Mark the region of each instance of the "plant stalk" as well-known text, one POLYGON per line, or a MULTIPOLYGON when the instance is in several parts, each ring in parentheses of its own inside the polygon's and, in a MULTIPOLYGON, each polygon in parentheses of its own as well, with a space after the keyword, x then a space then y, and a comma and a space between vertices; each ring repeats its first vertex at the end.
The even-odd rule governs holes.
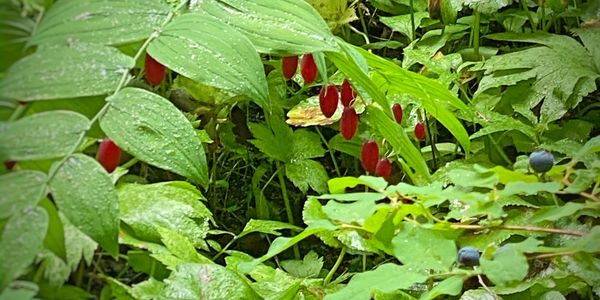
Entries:
POLYGON ((325 278, 323 282, 324 287, 325 286, 329 284, 335 272, 336 272, 340 265, 344 257, 347 250, 346 247, 342 247, 341 251, 333 267, 332 268, 328 273, 325 278))
MULTIPOLYGON (((277 162, 278 176, 279 181, 283 199, 285 207, 288 220, 289 224, 295 225, 292 208, 291 207, 287 191, 286 183, 284 177, 283 172, 281 171, 283 167, 280 162, 277 162)), ((300 253, 297 245, 296 243, 293 247, 294 255, 296 259, 300 259, 300 253)))

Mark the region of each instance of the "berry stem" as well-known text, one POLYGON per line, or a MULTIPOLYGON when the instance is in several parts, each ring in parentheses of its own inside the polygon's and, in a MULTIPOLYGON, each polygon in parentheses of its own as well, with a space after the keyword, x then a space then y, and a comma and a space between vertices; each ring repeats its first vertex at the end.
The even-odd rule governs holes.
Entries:
MULTIPOLYGON (((51 182, 54 177, 70 156, 76 152, 85 138, 87 130, 81 133, 78 140, 68 154, 59 161, 55 168, 51 169, 48 175, 47 183, 51 182)), ((159 35, 159 30, 155 30, 145 41, 133 57, 133 62, 137 61, 150 43, 152 41, 159 35)), ((161 28, 170 22, 174 16, 174 12, 178 11, 186 5, 188 1, 184 0, 177 6, 177 8, 169 13, 163 22, 160 27, 161 28)), ((90 121, 88 130, 99 118, 103 116, 110 106, 108 101, 90 121)), ((119 83, 112 95, 116 94, 123 88, 127 81, 130 70, 124 71, 119 83)))
MULTIPOLYGON (((278 169, 277 174, 279 181, 283 199, 286 211, 288 222, 293 225, 295 224, 293 214, 288 195, 287 190, 286 184, 282 170, 283 167, 280 162, 276 163, 278 169)), ((300 259, 300 253, 298 247, 296 243, 293 247, 294 255, 296 259, 300 259)))
POLYGON ((429 121, 428 120, 427 116, 424 117, 427 130, 426 131, 426 135, 428 136, 431 148, 432 153, 433 169, 433 170, 437 170, 437 164, 436 153, 437 149, 434 142, 432 133, 429 121))
POLYGON ((330 282, 334 274, 340 266, 343 259, 347 250, 347 248, 346 247, 342 247, 341 251, 334 265, 328 273, 324 279, 323 284, 323 286, 327 286, 330 282))
POLYGON ((334 150, 330 148, 328 141, 325 138, 318 127, 315 127, 317 132, 321 138, 327 149, 331 157, 336 173, 338 177, 341 177, 341 173, 337 164, 334 154, 334 150))

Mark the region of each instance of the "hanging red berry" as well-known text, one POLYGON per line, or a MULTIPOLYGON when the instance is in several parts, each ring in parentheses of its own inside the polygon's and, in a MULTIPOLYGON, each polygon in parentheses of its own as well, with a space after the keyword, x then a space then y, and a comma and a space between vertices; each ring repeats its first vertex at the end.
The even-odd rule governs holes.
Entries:
POLYGON ((298 56, 285 56, 287 57, 283 57, 281 61, 282 65, 282 71, 283 75, 286 80, 290 80, 295 74, 297 69, 298 63, 298 56))
POLYGON ((121 157, 121 150, 111 139, 105 139, 100 143, 97 154, 97 159, 100 163, 109 173, 113 171, 118 165, 120 161, 121 157))
POLYGON ((343 136, 346 140, 350 140, 356 132, 358 125, 359 118, 354 108, 352 107, 345 107, 340 121, 340 130, 343 136))
POLYGON ((352 87, 347 79, 345 79, 342 85, 341 90, 341 101, 344 107, 350 106, 352 102, 356 97, 356 95, 352 87))
POLYGON ((392 165, 390 160, 386 158, 381 158, 377 163, 375 173, 376 176, 383 177, 387 179, 391 175, 392 169, 392 165))
POLYGON ((327 86, 322 86, 319 97, 319 102, 321 111, 325 117, 330 118, 336 112, 339 100, 338 88, 334 85, 329 85, 327 86))
POLYGON ((379 157, 379 148, 375 140, 370 140, 366 141, 363 145, 361 153, 361 162, 362 166, 367 172, 371 173, 375 173, 379 157))
POLYGON ((392 107, 393 114, 395 119, 398 124, 402 124, 403 112, 401 105, 399 103, 395 103, 392 107))
POLYGON ((153 86, 159 85, 164 79, 166 73, 165 66, 160 63, 153 58, 147 53, 145 59, 144 71, 145 77, 149 84, 153 86))
POLYGON ((415 136, 417 139, 418 140, 424 140, 426 135, 425 131, 425 127, 423 123, 422 122, 418 122, 415 126, 414 131, 415 136))
POLYGON ((305 54, 302 59, 301 64, 301 73, 305 83, 310 84, 314 82, 316 78, 318 73, 318 69, 315 62, 313 57, 312 54, 305 54))
POLYGON ((10 171, 15 167, 16 163, 17 162, 12 160, 8 160, 4 162, 4 166, 6 170, 10 171))

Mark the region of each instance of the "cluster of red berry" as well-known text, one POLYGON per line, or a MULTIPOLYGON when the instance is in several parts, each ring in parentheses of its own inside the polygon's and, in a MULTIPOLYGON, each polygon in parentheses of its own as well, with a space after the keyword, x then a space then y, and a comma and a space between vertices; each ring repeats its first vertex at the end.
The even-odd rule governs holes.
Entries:
MULTIPOLYGON (((334 115, 337 110, 340 99, 344 108, 342 114, 340 121, 340 130, 344 138, 348 140, 352 138, 356 132, 359 121, 359 117, 355 109, 352 105, 356 98, 356 94, 349 81, 346 79, 341 86, 341 92, 336 85, 330 84, 322 87, 319 96, 319 102, 321 111, 325 117, 330 118, 334 115)), ((300 63, 301 74, 306 84, 310 84, 314 82, 318 74, 318 70, 312 54, 304 54, 300 63)), ((288 80, 292 78, 296 72, 299 60, 298 56, 287 56, 282 58, 282 70, 284 77, 288 80)))

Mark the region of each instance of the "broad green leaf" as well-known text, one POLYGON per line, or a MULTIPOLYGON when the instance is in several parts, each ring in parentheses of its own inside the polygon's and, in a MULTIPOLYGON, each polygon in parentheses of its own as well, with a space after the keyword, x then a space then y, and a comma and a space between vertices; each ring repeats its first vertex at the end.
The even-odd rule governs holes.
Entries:
POLYGON ((19 214, 15 215, 4 225, 0 239, 0 270, 0 291, 6 287, 15 279, 22 275, 24 269, 32 263, 36 255, 42 246, 48 225, 48 217, 44 209, 38 207, 34 207, 19 214))
POLYGON ((374 213, 377 208, 377 204, 373 201, 367 200, 358 201, 349 203, 342 203, 335 201, 330 201, 325 205, 323 206, 323 210, 331 220, 334 220, 349 224, 354 223, 363 224, 367 218, 368 218, 374 213))
POLYGON ((303 231, 300 227, 286 223, 270 220, 262 220, 250 219, 246 224, 242 232, 238 236, 237 238, 240 238, 246 235, 255 232, 259 232, 278 236, 282 234, 278 230, 289 229, 297 231, 303 231))
POLYGON ((134 66, 133 59, 114 48, 93 44, 73 43, 68 46, 57 46, 45 47, 13 64, 6 73, 5 77, 0 82, 0 96, 25 101, 46 100, 101 95, 114 91, 124 73, 134 66))
POLYGON ((593 253, 600 251, 600 243, 597 242, 600 240, 600 226, 594 226, 586 235, 578 239, 574 240, 570 240, 566 246, 567 247, 576 251, 580 251, 584 252, 593 253))
POLYGON ((164 65, 182 75, 198 82, 248 97, 264 108, 268 108, 268 89, 263 67, 260 57, 248 39, 243 35, 230 26, 211 17, 189 13, 177 17, 162 30, 160 36, 151 42, 147 50, 150 55, 164 65))
POLYGON ((319 193, 323 193, 327 192, 327 182, 329 178, 327 172, 321 163, 308 159, 304 159, 285 164, 285 174, 299 190, 306 194, 309 186, 315 191, 319 193))
POLYGON ((11 216, 21 211, 26 208, 34 207, 42 198, 46 189, 46 183, 47 177, 44 173, 37 171, 24 170, 22 171, 8 173, 0 176, 0 202, 0 220, 11 216))
POLYGON ((162 294, 165 284, 161 281, 156 280, 152 277, 147 280, 133 285, 131 291, 138 299, 148 300, 153 299, 160 299, 160 295, 162 294))
POLYGON ((347 176, 348 177, 339 177, 333 178, 328 181, 329 190, 331 194, 340 194, 345 192, 346 188, 354 188, 359 185, 364 185, 378 192, 383 192, 388 184, 384 179, 380 177, 368 176, 361 175, 359 178, 347 176))
POLYGON ((555 221, 563 217, 572 216, 578 211, 582 209, 586 208, 586 205, 582 203, 569 202, 562 206, 544 207, 540 208, 536 213, 531 219, 531 223, 535 223, 543 221, 555 221))
POLYGON ((68 158, 62 166, 55 164, 52 169, 59 167, 54 177, 50 182, 50 189, 56 204, 59 209, 68 219, 72 224, 101 245, 108 253, 114 257, 118 256, 118 245, 117 241, 119 225, 119 205, 117 196, 111 179, 101 165, 91 157, 81 154, 74 154, 68 158))
POLYGON ((392 240, 392 244, 394 249, 394 256, 400 260, 404 265, 409 266, 416 270, 425 270, 429 269, 440 272, 449 271, 450 267, 454 264, 456 257, 457 249, 454 241, 446 238, 439 232, 406 222, 404 221, 402 231, 395 236, 392 240))
POLYGON ((476 164, 465 164, 447 171, 446 175, 451 182, 457 185, 467 188, 474 187, 478 187, 487 188, 491 189, 495 187, 499 180, 499 176, 494 172, 486 168, 476 164))
POLYGON ((460 294, 462 290, 463 286, 464 277, 459 275, 455 275, 446 279, 435 285, 433 289, 422 295, 418 300, 426 300, 435 299, 442 295, 450 295, 455 296, 460 294))
POLYGON ((192 299, 213 299, 250 300, 261 299, 240 275, 229 270, 222 266, 215 264, 194 264, 191 263, 178 266, 176 271, 165 281, 165 286, 162 294, 159 299, 185 300, 192 299))
MULTIPOLYGON (((184 236, 172 230, 166 229, 167 228, 158 227, 157 230, 159 232, 162 241, 165 245, 168 251, 173 255, 185 262, 212 263, 208 258, 206 258, 198 253, 195 248, 191 241, 184 236)), ((168 265, 166 267, 174 267, 168 265)))
POLYGON ((505 286, 513 284, 524 279, 527 275, 528 269, 529 267, 527 259, 517 248, 508 244, 496 250, 493 259, 489 259, 484 256, 480 259, 481 268, 487 277, 495 284, 501 286, 505 286))
POLYGON ((0 28, 0 57, 3 57, 0 61, 0 72, 5 72, 8 67, 23 56, 27 54, 25 50, 25 44, 36 26, 35 20, 21 13, 20 8, 9 1, 2 1, 0 4, 0 28))
POLYGON ((304 278, 317 277, 319 274, 323 266, 323 258, 318 256, 314 251, 310 251, 309 253, 304 256, 303 260, 286 260, 281 262, 282 267, 290 274, 296 277, 300 278, 304 278))
POLYGON ((377 131, 390 143, 394 149, 406 162, 406 164, 411 168, 403 167, 404 170, 410 172, 410 168, 415 169, 416 182, 421 182, 428 181, 430 176, 429 169, 423 157, 419 151, 414 145, 401 126, 397 124, 394 120, 385 114, 381 109, 371 106, 367 110, 366 120, 377 131))
POLYGON ((578 159, 583 159, 586 155, 591 154, 595 154, 596 152, 600 152, 600 136, 596 136, 588 140, 577 152, 573 157, 573 158, 578 159))
POLYGON ((344 202, 353 201, 362 201, 373 202, 387 198, 384 193, 370 192, 355 192, 357 193, 335 194, 324 194, 318 197, 318 199, 333 199, 344 202))
POLYGON ((464 5, 485 14, 490 14, 494 13, 498 11, 502 8, 506 6, 511 4, 514 0, 460 0, 464 5))
POLYGON ((55 43, 64 43, 74 40, 92 43, 100 43, 106 45, 117 45, 146 39, 166 18, 171 8, 162 0, 149 0, 141 2, 134 0, 62 0, 51 6, 36 29, 35 33, 29 41, 29 45, 37 45, 55 43))
POLYGON ((29 300, 33 299, 38 294, 39 288, 36 284, 32 282, 22 281, 15 281, 0 293, 0 300, 29 300))
MULTIPOLYGON (((409 41, 412 41, 412 33, 411 16, 412 15, 408 14, 389 17, 380 17, 381 22, 388 26, 393 30, 401 33, 409 39, 409 41)), ((429 18, 429 12, 415 12, 414 15, 415 29, 420 27, 423 19, 429 18)))
POLYGON ((593 28, 575 28, 571 30, 576 33, 581 39, 583 43, 586 48, 592 55, 595 65, 597 73, 600 73, 600 49, 596 46, 600 44, 600 28, 593 28))
POLYGON ((168 100, 148 91, 136 88, 125 88, 115 95, 106 99, 110 105, 106 113, 100 120, 100 125, 103 131, 125 151, 150 164, 177 173, 206 187, 208 183, 208 170, 203 147, 191 124, 179 110, 168 100))
POLYGON ((200 192, 191 184, 184 182, 163 182, 148 185, 136 184, 124 184, 119 186, 117 190, 119 201, 120 219, 129 226, 138 238, 146 241, 159 242, 161 238, 157 228, 163 227, 173 231, 187 238, 196 246, 205 246, 204 240, 209 229, 208 223, 212 214, 199 199, 205 199, 200 192))
POLYGON ((525 99, 519 102, 522 110, 529 110, 534 108, 542 101, 540 121, 545 124, 558 119, 564 115, 568 109, 575 107, 583 97, 596 89, 595 80, 600 77, 599 70, 589 63, 593 60, 592 54, 573 38, 567 36, 544 33, 525 34, 521 33, 501 33, 485 36, 489 39, 516 42, 535 43, 539 46, 526 48, 526 49, 492 57, 481 66, 481 70, 485 70, 485 75, 479 83, 478 94, 488 89, 505 85, 511 85, 530 78, 535 78, 530 93, 523 95, 525 99))
POLYGON ((364 299, 365 300, 371 299, 371 297, 376 290, 387 293, 402 289, 410 288, 413 284, 424 282, 427 278, 426 274, 417 272, 407 266, 401 266, 390 263, 386 263, 373 270, 354 275, 346 287, 332 294, 326 295, 325 300, 345 300, 349 299, 358 300, 364 299))
POLYGON ((6 122, 0 123, 0 160, 13 160, 17 161, 28 160, 40 160, 66 156, 73 148, 78 146, 80 136, 90 127, 89 120, 82 115, 71 111, 49 111, 28 116, 13 122, 6 122))
POLYGON ((279 55, 300 54, 324 51, 334 51, 338 49, 336 42, 327 25, 323 19, 315 9, 305 1, 289 0, 208 0, 199 2, 195 9, 200 13, 209 15, 232 26, 245 35, 253 44, 259 52, 279 55))
POLYGON ((529 195, 534 195, 541 192, 555 193, 559 191, 560 187, 560 183, 556 182, 535 182, 531 183, 527 182, 509 182, 505 187, 500 193, 501 197, 506 197, 512 195, 520 194, 529 195))
POLYGON ((518 131, 524 134, 528 137, 533 141, 537 140, 535 131, 533 127, 520 121, 510 116, 505 115, 493 112, 494 111, 481 112, 478 119, 475 121, 485 126, 470 136, 471 140, 497 132, 509 131, 513 130, 518 131))

